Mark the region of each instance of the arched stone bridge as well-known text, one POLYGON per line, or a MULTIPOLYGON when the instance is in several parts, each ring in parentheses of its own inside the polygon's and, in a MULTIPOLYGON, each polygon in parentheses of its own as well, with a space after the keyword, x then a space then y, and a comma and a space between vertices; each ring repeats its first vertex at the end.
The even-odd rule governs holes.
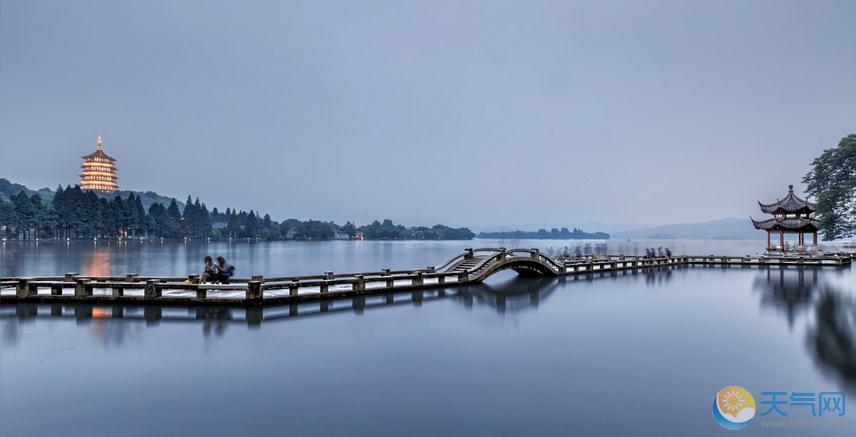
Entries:
POLYGON ((522 276, 558 276, 564 274, 564 262, 559 259, 550 257, 543 254, 537 249, 481 248, 483 249, 469 249, 453 258, 437 270, 441 272, 466 273, 468 282, 480 282, 498 272, 510 269, 522 276))
POLYGON ((621 271, 669 266, 699 265, 704 266, 776 267, 801 266, 850 266, 855 254, 835 254, 782 258, 739 256, 684 256, 649 258, 619 255, 575 257, 550 257, 535 249, 480 248, 467 250, 449 259, 443 266, 411 270, 384 270, 370 272, 300 276, 234 278, 227 284, 200 283, 197 275, 181 277, 148 277, 132 273, 121 276, 96 276, 67 273, 63 276, 41 277, 0 277, 0 302, 32 301, 41 302, 58 302, 62 301, 108 303, 252 305, 288 303, 336 297, 356 296, 479 283, 499 272, 510 269, 522 276, 553 276, 587 274, 611 274, 621 271))

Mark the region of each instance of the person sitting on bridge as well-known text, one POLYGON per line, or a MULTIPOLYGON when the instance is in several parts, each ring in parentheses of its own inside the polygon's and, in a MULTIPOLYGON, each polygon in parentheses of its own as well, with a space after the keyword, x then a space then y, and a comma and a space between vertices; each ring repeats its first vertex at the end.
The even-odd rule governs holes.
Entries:
POLYGON ((219 273, 219 269, 218 265, 214 263, 211 256, 205 256, 204 261, 204 271, 200 276, 199 283, 209 282, 216 279, 219 273))
POLYGON ((217 265, 218 271, 216 278, 219 282, 224 283, 228 283, 230 278, 234 275, 235 267, 231 265, 227 262, 223 256, 219 256, 217 259, 218 263, 217 265))

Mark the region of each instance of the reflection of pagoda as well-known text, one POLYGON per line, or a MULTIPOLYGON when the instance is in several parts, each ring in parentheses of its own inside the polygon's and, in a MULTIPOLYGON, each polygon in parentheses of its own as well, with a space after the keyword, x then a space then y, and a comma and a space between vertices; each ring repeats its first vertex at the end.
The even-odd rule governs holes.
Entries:
POLYGON ((754 281, 754 288, 762 291, 762 305, 781 309, 786 315, 789 325, 792 326, 798 311, 808 308, 812 301, 815 290, 819 288, 821 281, 816 268, 800 268, 796 270, 784 269, 778 269, 778 273, 774 273, 768 268, 765 274, 759 274, 754 281))
POLYGON ((117 179, 116 174, 115 159, 107 155, 103 149, 103 141, 101 135, 99 134, 96 141, 96 151, 88 155, 82 157, 83 161, 80 185, 82 189, 106 192, 112 192, 118 189, 117 179))
POLYGON ((805 234, 813 234, 812 248, 817 249, 817 240, 818 222, 810 216, 817 209, 815 204, 799 198, 794 194, 793 185, 789 185, 789 192, 785 198, 770 204, 759 203, 762 212, 774 215, 770 219, 759 221, 752 220, 755 228, 767 231, 767 252, 802 251, 806 249, 805 234), (799 235, 798 246, 788 249, 785 244, 785 233, 799 235), (779 234, 779 245, 774 246, 771 241, 771 236, 774 232, 779 234))

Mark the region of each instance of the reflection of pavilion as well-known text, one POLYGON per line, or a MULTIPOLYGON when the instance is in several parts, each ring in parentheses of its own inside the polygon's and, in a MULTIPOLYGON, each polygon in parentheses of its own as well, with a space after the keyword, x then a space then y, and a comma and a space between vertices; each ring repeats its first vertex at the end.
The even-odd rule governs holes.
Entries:
POLYGON ((842 381, 851 391, 856 389, 856 298, 834 288, 829 282, 823 281, 818 268, 800 268, 796 269, 768 269, 755 277, 754 288, 762 291, 761 304, 781 309, 788 319, 789 326, 793 326, 795 316, 798 311, 811 309, 814 313, 813 325, 807 331, 806 340, 817 365, 822 369, 831 373, 842 381))
POLYGON ((767 269, 756 277, 754 283, 754 288, 762 291, 761 305, 778 308, 784 311, 788 320, 788 324, 792 326, 797 311, 807 308, 819 283, 818 268, 800 268, 794 269, 787 269, 783 268, 775 269, 767 269))
POLYGON ((850 391, 856 390, 856 299, 837 290, 826 288, 821 293, 816 308, 816 317, 815 324, 808 332, 808 345, 813 352, 817 363, 823 369, 830 371, 844 382, 850 391))

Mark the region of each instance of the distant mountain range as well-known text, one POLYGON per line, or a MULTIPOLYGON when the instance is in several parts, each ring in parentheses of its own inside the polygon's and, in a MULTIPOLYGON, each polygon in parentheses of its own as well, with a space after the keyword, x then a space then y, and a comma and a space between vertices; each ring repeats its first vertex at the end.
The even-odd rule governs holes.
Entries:
POLYGON ((13 196, 18 194, 19 192, 24 191, 28 196, 32 196, 34 194, 39 194, 44 202, 48 203, 53 199, 54 191, 47 188, 43 188, 38 190, 32 190, 23 185, 11 182, 4 178, 0 178, 0 199, 7 201, 13 196))
POLYGON ((728 218, 704 222, 661 225, 611 233, 612 239, 690 239, 713 240, 757 240, 766 238, 766 234, 755 229, 748 217, 743 219, 739 218, 728 218))

